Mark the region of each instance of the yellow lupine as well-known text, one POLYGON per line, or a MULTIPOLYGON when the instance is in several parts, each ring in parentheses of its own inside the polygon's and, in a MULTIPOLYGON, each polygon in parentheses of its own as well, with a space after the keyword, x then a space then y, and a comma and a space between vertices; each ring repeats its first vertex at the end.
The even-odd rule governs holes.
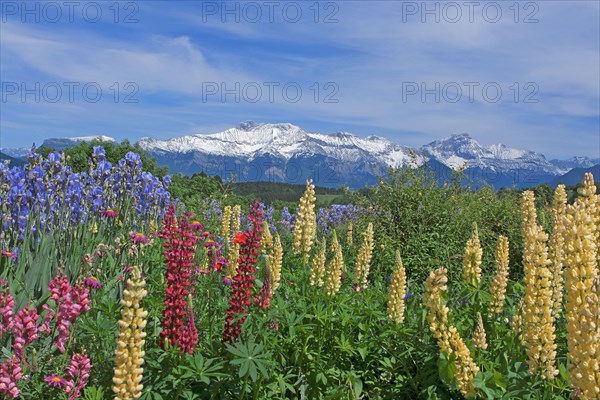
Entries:
POLYGON ((339 290, 341 286, 341 276, 344 265, 343 255, 341 247, 338 241, 336 231, 334 230, 331 248, 330 249, 333 254, 333 258, 327 266, 326 270, 325 291, 330 296, 334 296, 339 290))
POLYGON ((553 206, 550 211, 552 216, 553 226, 552 234, 550 235, 549 248, 552 272, 553 312, 554 317, 558 318, 562 313, 563 288, 564 280, 564 271, 563 273, 565 255, 564 230, 563 218, 566 213, 567 197, 565 185, 558 185, 554 193, 553 206))
POLYGON ((230 237, 231 227, 231 220, 232 210, 231 206, 225 206, 223 209, 221 221, 221 236, 225 242, 228 242, 230 237))
POLYGON ((580 196, 573 205, 568 206, 566 215, 563 219, 565 238, 566 291, 567 299, 566 305, 567 339, 570 382, 579 398, 584 400, 600 398, 600 335, 598 291, 598 264, 597 257, 598 247, 597 226, 598 222, 597 217, 598 198, 592 175, 586 174, 583 188, 579 189, 580 196))
POLYGON ((317 285, 318 287, 322 287, 324 283, 323 278, 325 273, 326 253, 326 241, 324 238, 319 253, 314 257, 311 264, 310 279, 310 285, 312 286, 317 285))
POLYGON ((296 216, 294 226, 294 240, 293 245, 294 253, 297 254, 302 253, 304 264, 308 263, 309 257, 309 253, 316 235, 316 215, 314 210, 316 201, 315 192, 315 187, 312 183, 312 180, 307 180, 306 184, 306 188, 304 193, 300 200, 299 209, 296 216))
POLYGON ((367 285, 374 244, 374 239, 373 224, 369 222, 362 244, 360 248, 355 265, 354 277, 354 281, 359 287, 366 288, 367 285))
POLYGON ((472 236, 468 240, 465 249, 465 253, 463 273, 463 278, 466 283, 477 287, 481 279, 482 250, 478 233, 477 224, 474 222, 472 236))
POLYGON ((263 232, 260 245, 261 245, 261 251, 262 253, 266 253, 272 248, 273 244, 273 238, 270 231, 269 225, 267 221, 263 221, 263 232))
POLYGON ((143 374, 144 352, 146 319, 148 314, 141 306, 141 300, 148 294, 144 288, 145 282, 141 275, 140 266, 133 266, 130 278, 127 281, 127 286, 123 293, 121 316, 119 323, 119 335, 117 342, 116 356, 112 388, 116 399, 134 399, 140 397, 143 387, 141 383, 143 374))
POLYGON ((399 249, 396 252, 396 258, 395 269, 392 275, 389 296, 387 312, 388 312, 388 318, 397 323, 402 323, 404 320, 405 303, 406 289, 406 274, 399 249))
POLYGON ((236 204, 233 208, 232 212, 231 221, 231 229, 234 233, 239 231, 240 230, 241 222, 241 206, 236 204))
POLYGON ((473 340, 475 348, 476 347, 484 350, 488 347, 486 339, 486 333, 482 318, 481 313, 477 313, 477 323, 476 327, 474 331, 473 340))
POLYGON ((450 325, 448 319, 449 309, 442 300, 442 294, 447 291, 447 268, 441 267, 430 273, 425 283, 424 305, 429 309, 427 316, 431 332, 437 340, 440 351, 447 355, 454 354, 455 378, 460 392, 467 398, 474 398, 477 394, 474 384, 474 380, 479 371, 479 367, 475 363, 472 358, 470 351, 454 326, 450 325))
POLYGON ((234 277, 237 273, 238 262, 240 255, 240 244, 234 243, 230 245, 227 257, 228 262, 227 273, 230 277, 234 277))
POLYGON ((503 310, 509 272, 509 242, 507 237, 500 235, 496 248, 495 269, 496 270, 492 285, 492 299, 490 307, 491 311, 497 313, 501 313, 503 310))
POLYGON ((525 191, 522 196, 523 230, 524 249, 523 254, 525 293, 523 299, 522 330, 522 341, 527 351, 529 370, 531 374, 540 373, 543 379, 553 379, 559 372, 555 365, 556 352, 554 318, 552 313, 553 307, 552 275, 549 264, 547 241, 549 237, 537 223, 537 212, 535 208, 535 199, 532 191, 525 191))
POLYGON ((348 246, 352 246, 353 242, 353 223, 351 222, 349 222, 347 230, 347 244, 348 246))
POLYGON ((280 238, 279 234, 275 232, 274 239, 274 243, 271 251, 267 258, 269 265, 271 276, 271 292, 273 293, 279 287, 281 279, 281 271, 283 259, 283 249, 280 238))

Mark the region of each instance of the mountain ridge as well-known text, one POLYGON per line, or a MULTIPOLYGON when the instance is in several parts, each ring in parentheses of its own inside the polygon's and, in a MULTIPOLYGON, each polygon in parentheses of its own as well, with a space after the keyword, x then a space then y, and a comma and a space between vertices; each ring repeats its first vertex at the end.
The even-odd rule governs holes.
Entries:
MULTIPOLYGON (((462 169, 466 177, 465 185, 480 186, 484 181, 497 188, 514 186, 521 188, 550 182, 576 168, 588 168, 600 163, 600 159, 575 156, 567 160, 547 160, 543 154, 528 150, 513 148, 501 143, 483 146, 468 133, 455 134, 426 144, 418 148, 412 148, 376 135, 361 137, 353 133, 340 131, 332 133, 309 132, 292 123, 259 123, 252 121, 246 121, 218 133, 185 135, 165 140, 144 137, 138 142, 141 147, 158 160, 159 164, 168 166, 171 172, 189 175, 202 172, 228 179, 234 178, 242 182, 263 181, 302 183, 307 179, 312 179, 321 186, 336 187, 345 184, 354 189, 377 182, 377 177, 385 174, 388 168, 425 166, 431 169, 440 183, 449 180, 453 170, 462 169)), ((114 142, 113 138, 106 136, 85 136, 72 138, 52 138, 44 141, 44 145, 61 150, 98 137, 102 140, 114 142)), ((0 149, 7 155, 14 157, 25 149, 0 149)))

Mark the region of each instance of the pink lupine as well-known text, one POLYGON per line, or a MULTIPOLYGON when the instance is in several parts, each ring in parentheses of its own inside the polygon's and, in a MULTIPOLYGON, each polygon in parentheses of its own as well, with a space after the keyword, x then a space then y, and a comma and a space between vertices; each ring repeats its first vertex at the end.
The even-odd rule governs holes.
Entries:
POLYGON ((80 397, 82 389, 84 389, 87 384, 90 375, 91 365, 89 357, 85 354, 76 353, 72 356, 71 363, 67 369, 65 376, 64 392, 69 394, 68 400, 78 399, 80 397))
POLYGON ((3 290, 5 291, 0 292, 0 336, 4 332, 12 329, 14 322, 14 307, 15 305, 14 298, 7 290, 3 290))
POLYGON ((22 370, 19 361, 15 355, 10 359, 6 360, 0 367, 0 394, 3 394, 7 396, 7 398, 18 398, 20 394, 20 391, 16 383, 19 380, 23 378, 22 370))
POLYGON ((14 320, 12 331, 14 335, 13 347, 15 356, 20 360, 22 356, 25 345, 29 344, 39 338, 37 323, 39 316, 35 308, 25 308, 18 311, 17 315, 14 320))

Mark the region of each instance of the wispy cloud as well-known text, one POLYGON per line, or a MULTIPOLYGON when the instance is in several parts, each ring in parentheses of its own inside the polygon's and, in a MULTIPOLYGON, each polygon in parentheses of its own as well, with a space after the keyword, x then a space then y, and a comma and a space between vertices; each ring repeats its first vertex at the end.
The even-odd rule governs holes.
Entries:
POLYGON ((361 134, 379 134, 412 147, 457 132, 469 132, 483 143, 501 142, 542 152, 551 157, 568 157, 575 154, 600 156, 600 43, 598 38, 600 9, 597 2, 536 2, 502 3, 498 21, 490 2, 478 2, 472 13, 459 2, 461 18, 444 2, 343 1, 318 3, 280 2, 270 17, 263 5, 261 17, 256 24, 248 2, 174 2, 140 2, 135 24, 111 23, 21 23, 16 16, 8 16, 0 27, 2 82, 42 82, 97 82, 106 94, 98 104, 83 100, 56 103, 23 101, 19 93, 4 98, 0 134, 3 146, 17 146, 32 140, 39 142, 45 137, 99 133, 135 140, 147 135, 164 138, 185 134, 216 131, 249 119, 265 122, 289 121, 314 131, 351 131, 361 134), (125 103, 122 98, 133 91, 122 86, 134 82, 136 103, 125 103), (295 7, 301 7, 302 17, 292 23, 295 7), (296 88, 302 89, 301 97, 293 98, 296 88), (565 146, 563 137, 577 137, 565 146), (121 98, 114 100, 115 82, 121 98), (499 99, 494 92, 498 87, 502 91, 499 99))

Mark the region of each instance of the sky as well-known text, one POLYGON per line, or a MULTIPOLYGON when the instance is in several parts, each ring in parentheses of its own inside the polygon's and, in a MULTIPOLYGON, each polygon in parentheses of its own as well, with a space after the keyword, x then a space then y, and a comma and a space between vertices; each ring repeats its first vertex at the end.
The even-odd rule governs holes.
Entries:
POLYGON ((50 137, 102 135, 133 141, 146 137, 165 139, 183 135, 220 132, 247 120, 265 123, 290 122, 312 132, 330 133, 344 131, 363 136, 375 134, 413 148, 464 131, 483 144, 503 143, 510 146, 542 152, 548 159, 577 156, 600 157, 600 1, 367 1, 28 1, 0 1, 0 147, 28 147, 50 137))

